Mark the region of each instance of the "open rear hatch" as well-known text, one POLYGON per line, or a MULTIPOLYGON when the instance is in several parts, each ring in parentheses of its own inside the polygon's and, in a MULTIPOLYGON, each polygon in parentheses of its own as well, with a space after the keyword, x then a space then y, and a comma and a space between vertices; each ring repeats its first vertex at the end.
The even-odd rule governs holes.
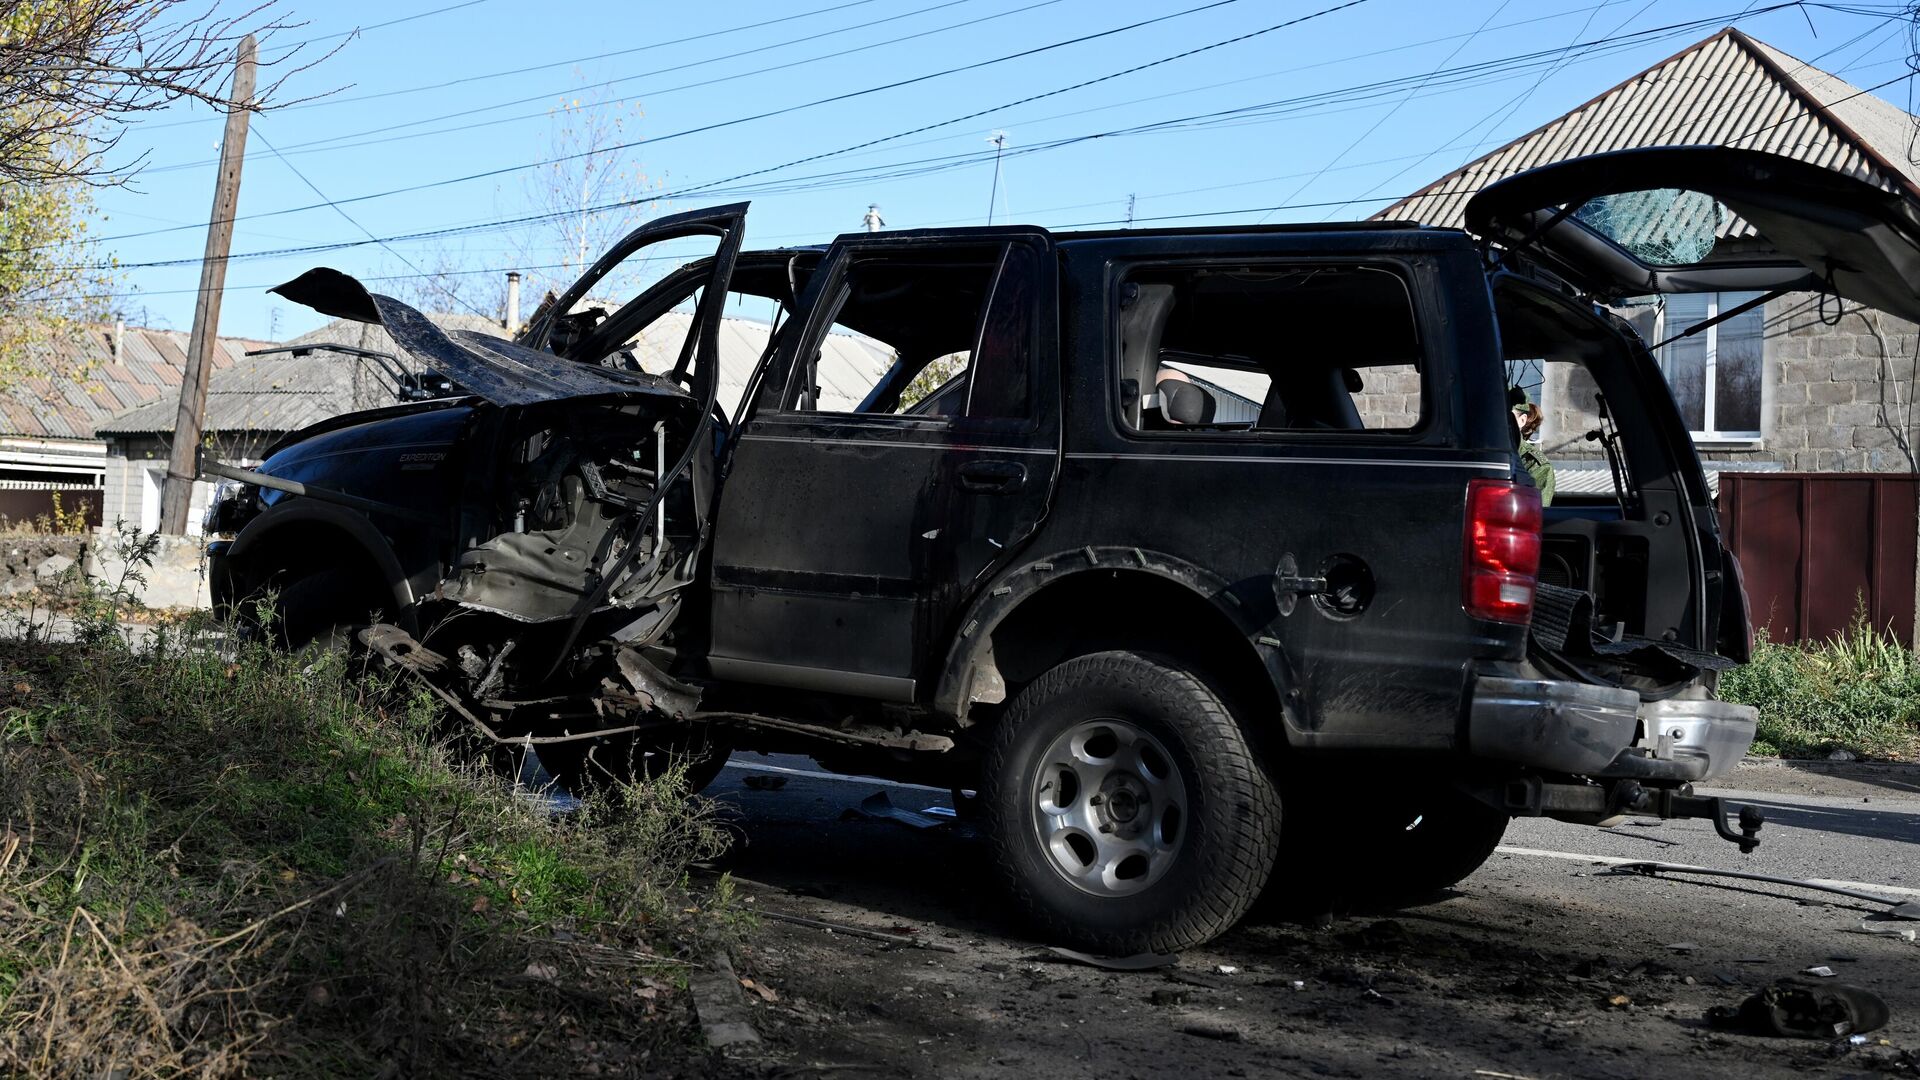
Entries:
MULTIPOLYGON (((1826 293, 1920 322, 1920 204, 1906 187, 1891 190, 1811 164, 1756 151, 1716 147, 1655 147, 1594 155, 1537 168, 1491 185, 1468 202, 1465 222, 1505 270, 1494 278, 1504 316, 1531 307, 1534 327, 1587 320, 1560 292, 1526 286, 1543 270, 1593 301, 1612 304, 1659 293, 1760 292, 1745 308, 1785 292, 1826 293)), ((1706 671, 1746 657, 1749 630, 1738 565, 1725 549, 1691 438, 1652 355, 1620 321, 1603 316, 1634 342, 1614 368, 1601 427, 1610 459, 1616 446, 1640 451, 1637 471, 1610 460, 1618 484, 1623 473, 1636 471, 1632 495, 1620 498, 1618 522, 1571 516, 1548 524, 1548 544, 1584 530, 1609 543, 1611 533, 1645 533, 1650 544, 1645 607, 1649 614, 1678 590, 1692 595, 1685 617, 1649 620, 1640 639, 1599 617, 1594 644, 1585 643, 1594 601, 1591 582, 1571 591, 1543 585, 1533 634, 1604 670, 1636 654, 1706 671), (1688 538, 1684 572, 1674 557, 1661 562, 1661 521, 1678 517, 1688 538)))
POLYGON ((1913 321, 1920 321, 1920 206, 1911 190, 1892 191, 1822 167, 1768 153, 1721 147, 1655 147, 1588 156, 1530 170, 1489 186, 1470 199, 1464 212, 1469 232, 1545 266, 1600 301, 1659 293, 1738 291, 1806 291, 1831 293, 1913 321), (1755 250, 1754 233, 1772 250, 1755 250))

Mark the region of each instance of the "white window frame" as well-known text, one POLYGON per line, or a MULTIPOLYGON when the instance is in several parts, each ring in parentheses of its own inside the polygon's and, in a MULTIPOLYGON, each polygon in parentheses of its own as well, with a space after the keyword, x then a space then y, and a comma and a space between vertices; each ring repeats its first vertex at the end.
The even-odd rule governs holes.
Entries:
MULTIPOLYGON (((1760 447, 1764 438, 1764 430, 1746 431, 1723 431, 1715 427, 1718 359, 1717 338, 1721 324, 1717 323, 1704 330, 1706 356, 1703 377, 1703 420, 1708 426, 1702 430, 1689 430, 1694 443, 1741 447, 1760 447)), ((1764 328, 1766 305, 1761 305, 1757 310, 1762 321, 1761 352, 1759 360, 1761 371, 1761 391, 1760 414, 1763 426, 1771 396, 1771 381, 1768 377, 1764 328)), ((1670 335, 1666 297, 1657 305, 1655 342, 1664 342, 1670 335)), ((1703 293, 1709 303, 1704 321, 1716 318, 1721 313, 1723 292, 1703 293)), ((1668 375, 1666 353, 1668 346, 1661 346, 1655 357, 1664 380, 1668 375)))

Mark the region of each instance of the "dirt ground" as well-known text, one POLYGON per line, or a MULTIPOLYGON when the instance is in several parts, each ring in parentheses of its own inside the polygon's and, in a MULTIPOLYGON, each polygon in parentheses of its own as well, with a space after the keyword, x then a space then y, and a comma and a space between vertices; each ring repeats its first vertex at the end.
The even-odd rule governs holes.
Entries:
MULTIPOLYGON (((806 776, 804 759, 780 759, 782 791, 740 787, 752 764, 726 780, 749 842, 734 868, 760 909, 903 935, 941 949, 896 946, 767 919, 739 971, 777 999, 743 994, 762 1044, 730 1053, 727 1071, 746 1076, 857 1075, 981 1077, 1014 1073, 1164 1078, 1171 1068, 1208 1076, 1639 1077, 1657 1073, 1693 1077, 1920 1075, 1920 966, 1920 945, 1859 929, 1876 907, 1777 887, 1625 876, 1567 849, 1600 832, 1545 822, 1516 822, 1503 853, 1448 896, 1412 911, 1343 914, 1305 925, 1258 912, 1237 930, 1165 970, 1117 973, 1060 961, 1022 937, 997 908, 981 844, 962 827, 916 829, 851 810, 877 789, 914 810, 946 801, 931 791, 806 776), (1886 998, 1895 1019, 1860 1045, 1727 1034, 1705 1025, 1705 1012, 1817 964, 1886 998)), ((1796 799, 1797 788, 1863 786, 1826 800, 1834 806, 1871 799, 1873 816, 1847 817, 1848 831, 1773 825, 1775 860, 1846 857, 1862 873, 1902 865, 1909 886, 1920 872, 1920 797, 1901 789, 1916 776, 1840 777, 1759 767, 1728 782, 1770 791, 1809 821, 1850 812, 1796 799)), ((1700 822, 1676 822, 1607 839, 1639 856, 1738 867, 1740 856, 1700 822)))

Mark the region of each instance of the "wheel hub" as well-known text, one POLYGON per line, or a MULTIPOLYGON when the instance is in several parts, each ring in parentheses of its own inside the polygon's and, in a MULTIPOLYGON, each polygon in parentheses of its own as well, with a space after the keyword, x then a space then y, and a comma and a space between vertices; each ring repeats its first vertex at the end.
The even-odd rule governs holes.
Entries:
POLYGON ((1041 755, 1032 786, 1031 812, 1036 837, 1056 872, 1076 887, 1093 895, 1118 896, 1140 891, 1160 879, 1175 860, 1184 841, 1188 803, 1184 783, 1163 743, 1131 721, 1096 719, 1079 723, 1058 736, 1041 755))

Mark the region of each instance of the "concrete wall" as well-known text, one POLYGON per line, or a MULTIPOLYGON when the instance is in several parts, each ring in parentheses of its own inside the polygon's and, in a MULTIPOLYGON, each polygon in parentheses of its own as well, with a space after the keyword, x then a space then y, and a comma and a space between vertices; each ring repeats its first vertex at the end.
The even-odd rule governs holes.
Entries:
MULTIPOLYGON (((1919 472, 1914 437, 1920 433, 1920 409, 1915 409, 1917 327, 1899 319, 1849 303, 1832 326, 1822 320, 1816 296, 1795 293, 1767 304, 1764 346, 1761 438, 1754 442, 1696 443, 1710 470, 1716 461, 1735 468, 1765 464, 1791 471, 1848 472, 1919 472)), ((1598 425, 1594 385, 1583 369, 1567 364, 1548 364, 1542 446, 1555 461, 1592 461, 1598 456, 1583 435, 1598 425)), ((1644 308, 1632 321, 1647 335, 1653 332, 1644 308)))
MULTIPOLYGON (((126 583, 135 602, 152 609, 190 609, 211 607, 205 570, 204 543, 197 537, 161 536, 152 565, 141 570, 146 584, 126 583)), ((86 565, 88 575, 110 587, 116 587, 124 581, 127 564, 118 536, 110 526, 97 531, 86 565)))

